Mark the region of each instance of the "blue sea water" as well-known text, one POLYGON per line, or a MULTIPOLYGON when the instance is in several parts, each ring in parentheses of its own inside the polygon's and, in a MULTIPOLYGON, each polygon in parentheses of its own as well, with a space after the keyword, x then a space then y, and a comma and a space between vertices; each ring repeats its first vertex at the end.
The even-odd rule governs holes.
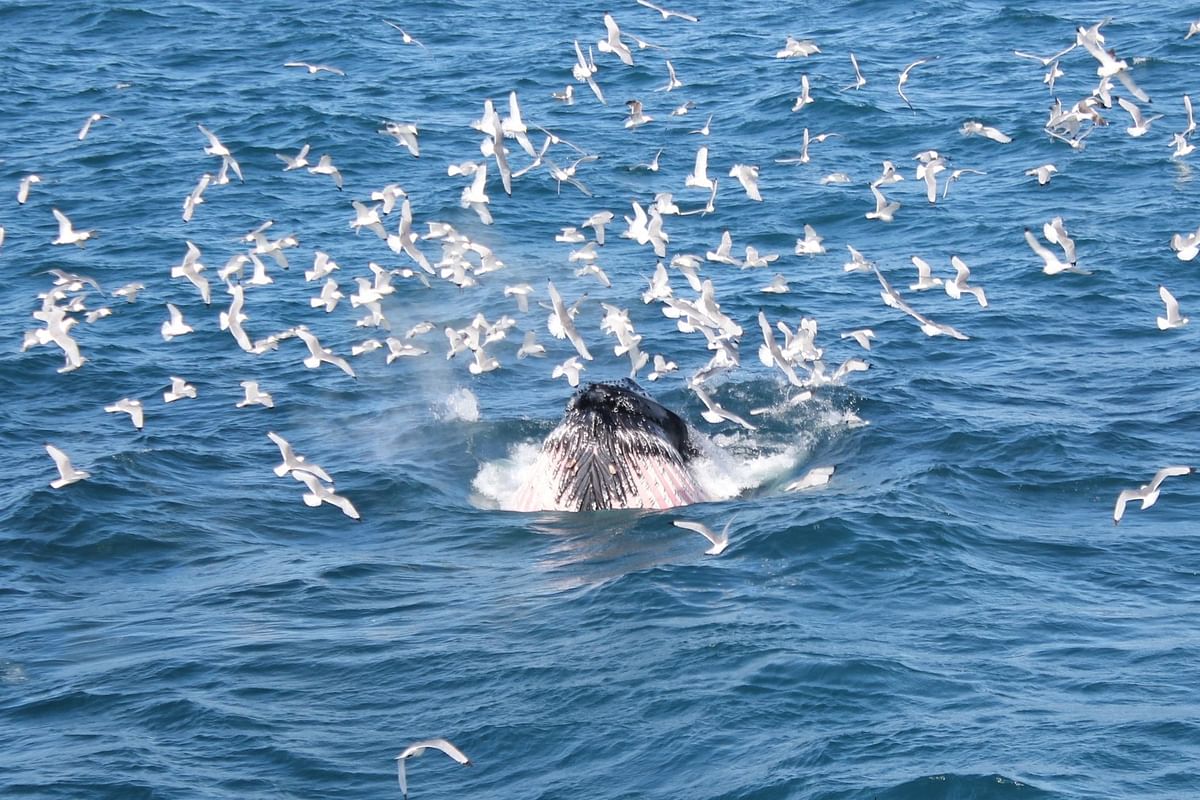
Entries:
MULTIPOLYGON (((1159 284, 1200 314, 1198 264, 1177 259, 1169 239, 1200 226, 1199 154, 1172 160, 1169 136, 1186 126, 1182 95, 1200 95, 1200 38, 1184 39, 1192 13, 1170 3, 725 3, 679 0, 696 25, 633 4, 348 3, 9 3, 0 4, 0 276, 0 780, 12 798, 398 797, 393 756, 415 740, 444 735, 474 760, 466 770, 434 751, 408 763, 410 796, 419 798, 1176 798, 1200 796, 1200 493, 1194 475, 1167 479, 1159 503, 1112 526, 1113 500, 1166 465, 1199 462, 1197 326, 1158 331, 1159 284), (587 293, 576 321, 595 355, 583 379, 622 378, 630 367, 600 330, 601 301, 627 308, 648 352, 668 355, 681 369, 646 387, 728 454, 708 477, 728 499, 665 512, 512 513, 497 507, 571 392, 550 370, 574 351, 546 332, 547 278, 571 301, 587 293), (329 315, 307 303, 321 286, 303 280, 316 249, 333 255, 346 296, 370 263, 414 267, 367 230, 355 236, 350 203, 393 181, 409 192, 416 230, 448 221, 505 262, 471 287, 398 278, 384 305, 395 335, 429 319, 428 355, 385 365, 382 349, 353 359, 356 381, 329 365, 309 371, 298 339, 249 356, 216 323, 229 298, 214 274, 264 220, 299 240, 287 272, 266 259, 274 284, 246 288, 246 327, 253 339, 305 323, 337 354, 381 330, 359 328, 346 299, 329 315), (623 216, 668 190, 685 209, 703 207, 708 193, 683 186, 702 141, 720 185, 713 214, 666 217, 670 255, 714 250, 722 233, 781 257, 765 270, 704 263, 724 312, 744 326, 740 366, 707 384, 721 403, 741 415, 767 405, 755 431, 707 423, 685 381, 712 353, 640 297, 657 261, 650 249, 620 237, 623 216), (514 181, 511 198, 489 174, 492 226, 458 203, 466 179, 447 176, 447 165, 481 158, 473 120, 516 90, 527 119, 599 158, 576 167, 591 197, 537 169, 514 181), (1042 132, 1053 95, 1070 105, 1094 88, 1096 61, 1080 48, 1063 56, 1054 95, 1015 49, 1050 55, 1109 15, 1103 33, 1163 117, 1138 139, 1116 106, 1077 151, 1042 132), (114 314, 73 328, 87 363, 65 374, 57 347, 19 348, 57 268, 91 276, 105 289, 144 282, 136 303, 90 291, 85 304, 114 314), (791 407, 796 390, 758 360, 760 308, 772 322, 816 318, 828 369, 856 356, 871 366, 791 407), (606 9, 627 32, 666 49, 634 49, 634 67, 596 52, 605 107, 580 83, 571 106, 550 97, 572 82, 573 43, 603 39, 606 9), (363 519, 301 503, 301 484, 275 475, 271 430, 330 472, 363 519), (472 376, 466 355, 446 359, 443 326, 463 327, 477 314, 516 319, 494 371, 472 376), (598 257, 613 286, 579 276, 556 232, 606 208, 617 215, 598 257), (1063 216, 1087 274, 1044 275, 1022 233, 1063 216), (916 254, 949 279, 952 254, 968 262, 990 305, 908 290, 916 254), (971 338, 930 337, 882 300, 873 274, 842 271, 850 244, 871 259, 915 308, 971 338), (197 124, 213 130, 241 163, 246 181, 210 187, 189 223, 181 204, 203 173, 217 170, 197 124), (935 205, 926 201, 913 156, 931 148, 968 170, 935 205), (906 177, 883 191, 902 204, 892 224, 863 218, 885 158, 906 177), (346 188, 277 160, 307 143, 341 167, 346 188), (171 271, 193 241, 214 287, 212 307, 171 271), (62 447, 92 477, 55 491, 46 442, 62 447), (52 246, 55 207, 99 234, 84 247, 52 246), (715 558, 675 518, 729 526, 730 547, 715 558), (760 166, 763 203, 752 202, 727 173, 735 162, 760 166), (419 159, 379 132, 386 120, 418 124, 419 159), (837 468, 826 487, 787 493, 781 487, 819 465, 837 468), (159 333, 169 301, 196 330, 167 343, 159 333), (125 396, 144 402, 145 430, 103 408, 125 396), (839 134, 812 146, 809 164, 775 163, 799 152, 804 128, 839 134), (234 407, 251 378, 274 396, 275 408, 234 407), (810 58, 774 59, 789 34, 821 46, 810 58), (806 223, 825 237, 826 255, 792 254, 806 223), (972 118, 1013 136, 1006 145, 958 132, 972 118), (196 399, 161 401, 172 375, 196 385, 196 399), (623 102, 637 97, 654 121, 629 131, 623 102), (530 329, 550 351, 544 360, 514 356, 530 329), (532 284, 534 305, 523 315, 503 286, 532 284), (862 326, 878 335, 869 353, 838 334, 862 326), (905 107, 895 83, 905 64, 937 55, 911 73, 905 107), (1043 188, 1023 172, 1050 161, 1060 172, 1043 188), (282 67, 294 59, 337 66, 345 76, 282 67), (44 178, 18 206, 17 181, 33 172, 44 178), (790 294, 760 293, 776 271, 790 280, 790 294), (814 103, 790 111, 806 73, 814 103), (684 87, 663 93, 669 57, 684 87), (868 84, 851 91, 853 50, 868 84), (90 113, 106 114, 82 141, 76 134, 90 113), (663 149, 658 172, 630 170, 663 149), (424 45, 404 45, 395 20, 424 45), (836 170, 852 184, 821 185, 836 170)), ((564 142, 548 152, 561 167, 578 157, 564 142)), ((530 161, 509 141, 514 169, 530 161)), ((671 269, 676 294, 693 294, 671 269)))

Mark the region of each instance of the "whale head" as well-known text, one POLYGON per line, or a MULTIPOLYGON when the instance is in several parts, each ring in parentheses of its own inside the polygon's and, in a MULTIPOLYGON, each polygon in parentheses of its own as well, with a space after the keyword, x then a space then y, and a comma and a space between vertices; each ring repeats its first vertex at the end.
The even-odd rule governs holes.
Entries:
POLYGON ((697 453, 691 429, 682 418, 653 399, 635 382, 626 378, 620 381, 585 384, 569 399, 562 422, 548 435, 514 502, 515 510, 591 511, 605 509, 662 509, 708 500, 688 468, 697 453))

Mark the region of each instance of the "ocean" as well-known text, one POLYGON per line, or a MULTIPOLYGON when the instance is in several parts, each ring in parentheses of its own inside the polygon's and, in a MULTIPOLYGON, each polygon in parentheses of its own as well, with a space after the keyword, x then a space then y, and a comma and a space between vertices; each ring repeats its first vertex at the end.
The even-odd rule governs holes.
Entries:
MULTIPOLYGON (((0 6, 0 275, 0 446, 0 795, 13 798, 400 798, 395 756, 414 742, 444 736, 472 759, 466 769, 436 750, 405 760, 410 798, 642 799, 1181 798, 1200 796, 1200 487, 1194 474, 1167 476, 1150 508, 1132 501, 1115 527, 1114 502, 1166 466, 1200 463, 1198 324, 1159 328, 1165 286, 1185 317, 1200 312, 1200 277, 1171 245, 1200 227, 1200 154, 1187 154, 1185 95, 1200 95, 1200 36, 1184 38, 1197 14, 1170 3, 1027 2, 772 4, 678 0, 693 22, 634 3, 487 4, 469 0, 380 4, 7 2, 0 6), (709 456, 696 470, 712 501, 664 511, 515 512, 504 509, 574 390, 552 370, 577 352, 547 329, 552 281, 592 352, 581 381, 629 377, 633 364, 601 326, 608 305, 626 311, 650 363, 637 369, 639 384, 707 439, 709 456), (386 184, 402 186, 429 273, 354 218, 386 184), (675 298, 695 301, 686 255, 739 335, 710 338, 646 293, 661 260, 675 298), (268 432, 326 471, 361 520, 328 503, 309 507, 268 432), (504 191, 484 112, 487 99, 504 119, 515 91, 534 153, 505 137, 512 192, 504 191), (987 300, 916 289, 915 255, 947 284, 959 257, 987 300), (666 191, 683 213, 661 212, 664 255, 621 234, 666 191), (1057 217, 1075 245, 1075 267, 1050 276, 1024 234, 1069 261, 1043 229, 1057 217), (797 386, 760 357, 760 313, 780 345, 795 336, 797 386), (1045 130, 1056 97, 1066 112, 1095 91, 1108 64, 1112 96, 1045 130), (309 369, 298 325, 349 365, 309 369), (708 421, 691 379, 750 425, 708 421), (1040 60, 1107 18, 1085 46, 1062 53, 1052 90, 1040 60), (90 476, 56 489, 50 443, 90 476), (328 154, 343 179, 284 166, 307 143, 309 166, 328 154), (249 353, 218 320, 241 298, 249 353), (600 48, 610 11, 634 65, 600 48), (729 530, 720 555, 676 519, 729 530), (92 238, 56 246, 56 209, 92 238), (703 145, 716 192, 686 185, 703 145), (217 183, 223 159, 200 125, 222 143, 245 177, 217 183), (446 354, 476 318, 483 353, 446 354), (737 165, 757 166, 759 202, 728 173, 737 165), (389 124, 417 126, 419 157, 386 132, 389 124), (1158 118, 1137 137, 1119 98, 1158 118), (310 302, 331 278, 343 296, 330 313, 310 302), (477 172, 483 163, 486 206, 461 203, 477 172), (194 330, 165 341, 169 302, 194 330), (255 381, 274 406, 244 405, 242 381, 255 381), (807 224, 823 239, 824 253, 796 254, 807 224), (428 352, 388 360, 387 336, 428 352), (140 400, 145 427, 106 406, 140 400), (174 376, 195 387, 195 396, 164 402, 174 376), (820 467, 834 468, 826 484, 787 490, 820 467), (585 219, 612 212, 603 246, 585 219), (341 268, 309 281, 319 251, 341 268), (546 355, 516 357, 529 331, 546 355), (1045 186, 1026 172, 1047 163, 1058 169, 1045 186), (211 175, 187 223, 183 201, 211 175), (875 220, 876 192, 900 208, 875 220), (656 354, 678 366, 650 380, 656 354), (904 180, 876 185, 888 160, 904 180), (632 99, 651 120, 628 128, 632 99), (871 329, 869 351, 842 334, 871 329), (505 288, 528 284, 528 311, 505 288), (706 260, 729 232, 729 258, 706 260), (964 135, 973 120, 1003 135, 964 135), (747 266, 746 246, 775 260, 747 266), (185 272, 209 282, 210 305, 185 272), (114 290, 143 283, 132 303, 114 290), (762 292, 779 275, 789 292, 762 292)), ((398 245, 403 196, 380 222, 398 245)))

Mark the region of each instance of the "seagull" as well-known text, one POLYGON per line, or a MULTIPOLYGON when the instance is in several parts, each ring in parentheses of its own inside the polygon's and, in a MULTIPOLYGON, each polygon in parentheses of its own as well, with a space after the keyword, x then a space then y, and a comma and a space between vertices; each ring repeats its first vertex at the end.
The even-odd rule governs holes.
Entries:
POLYGON ((916 283, 910 284, 910 291, 923 291, 944 284, 941 278, 932 276, 932 268, 925 260, 917 256, 912 256, 911 260, 913 264, 918 270, 918 278, 916 283))
POLYGON ((318 507, 323 503, 328 503, 338 508, 346 515, 356 520, 360 520, 360 514, 348 498, 334 493, 333 487, 324 485, 316 475, 302 470, 293 470, 292 477, 305 484, 309 491, 301 496, 303 501, 308 507, 318 507))
POLYGON ((823 254, 827 251, 822 244, 823 238, 817 234, 810 224, 804 224, 805 238, 796 240, 795 253, 798 255, 818 255, 823 254))
POLYGON ((330 175, 338 189, 342 191, 343 185, 343 177, 337 167, 333 164, 331 156, 325 154, 321 156, 317 165, 309 167, 308 171, 313 174, 330 175))
POLYGON ((1054 61, 1049 65, 1047 71, 1043 77, 1043 83, 1046 83, 1050 92, 1054 93, 1054 86, 1057 78, 1063 77, 1065 73, 1060 67, 1058 62, 1054 61))
POLYGON ((317 64, 312 64, 307 62, 295 61, 284 63, 284 67, 292 67, 305 68, 310 75, 316 74, 323 71, 340 76, 344 76, 345 72, 339 68, 327 65, 317 64))
POLYGON ((403 797, 407 798, 407 787, 405 767, 405 763, 408 758, 421 756, 429 747, 440 750, 461 765, 469 767, 472 763, 465 754, 449 741, 443 738, 437 738, 415 742, 410 745, 395 757, 397 762, 398 778, 403 797))
POLYGON ((1190 23, 1188 31, 1184 37, 1185 41, 1195 35, 1200 34, 1200 20, 1197 20, 1190 23))
POLYGON ((22 205, 27 201, 30 189, 33 184, 42 182, 42 178, 35 174, 30 174, 22 178, 18 186, 17 199, 18 203, 22 205))
POLYGON ((536 341, 536 333, 532 330, 526 332, 523 342, 517 353, 517 358, 522 359, 529 357, 545 357, 545 347, 536 341))
POLYGON ((1154 505, 1158 499, 1161 485, 1166 478, 1186 475, 1192 473, 1192 467, 1172 464, 1157 471, 1150 482, 1136 489, 1127 489, 1120 492, 1116 501, 1113 514, 1113 525, 1118 525, 1123 517, 1127 503, 1132 500, 1140 500, 1142 504, 1140 509, 1144 510, 1154 505))
POLYGON ((666 85, 655 90, 658 91, 670 91, 683 87, 682 82, 678 80, 675 69, 669 58, 666 62, 669 77, 666 85))
POLYGON ((90 473, 76 468, 72 465, 67 454, 53 445, 46 443, 45 448, 57 467, 60 477, 54 480, 49 484, 51 488, 57 489, 90 477, 90 473))
POLYGON ((635 99, 627 102, 626 104, 629 109, 629 116, 624 123, 624 128, 636 128, 653 120, 653 117, 643 113, 643 105, 641 101, 635 99))
POLYGON ((1025 239, 1029 246, 1044 262, 1043 272, 1048 275, 1053 275, 1068 271, 1080 272, 1073 263, 1064 263, 1037 239, 1028 227, 1024 232, 1025 239))
POLYGON ((706 120, 705 124, 700 128, 695 130, 689 131, 689 133, 702 135, 703 136, 708 136, 711 131, 711 121, 713 116, 711 113, 706 120))
POLYGON ((189 195, 184 199, 182 218, 184 222, 190 222, 196 207, 204 202, 203 198, 203 194, 207 189, 211 182, 213 176, 209 173, 204 173, 200 178, 197 184, 189 195))
POLYGON ((1068 235, 1062 217, 1056 217, 1043 225, 1043 235, 1053 244, 1058 244, 1063 250, 1066 261, 1072 265, 1076 263, 1075 241, 1068 235))
POLYGON ((820 48, 812 41, 800 41, 789 35, 787 35, 784 48, 775 53, 775 57, 781 59, 799 57, 806 57, 821 52, 820 48))
POLYGON ((367 206, 360 201, 355 200, 351 202, 355 212, 355 219, 349 222, 349 226, 355 230, 356 236, 364 226, 373 231, 381 239, 386 240, 388 234, 384 228, 379 213, 380 205, 367 206))
POLYGON ((97 113, 92 113, 86 120, 78 133, 78 140, 83 141, 89 133, 92 126, 95 122, 108 118, 108 115, 97 113))
POLYGON ((865 217, 868 219, 877 219, 883 222, 888 223, 893 221, 895 212, 899 209, 901 204, 897 201, 888 202, 885 197, 876 185, 872 184, 869 189, 875 197, 876 203, 875 207, 873 211, 866 212, 865 217))
POLYGON ((283 461, 274 468, 274 473, 279 477, 283 477, 292 472, 298 471, 310 474, 328 483, 334 483, 333 478, 317 464, 307 461, 304 457, 296 455, 289 442, 279 435, 273 432, 268 432, 268 437, 278 446, 283 461))
POLYGON ((654 366, 653 370, 647 376, 649 380, 655 381, 664 375, 677 370, 677 366, 675 362, 669 361, 659 354, 656 354, 653 360, 654 366))
POLYGON ((776 274, 770 283, 759 290, 765 293, 788 293, 790 290, 787 279, 781 274, 776 274))
POLYGON ((413 37, 397 24, 388 20, 384 20, 384 22, 401 33, 403 44, 414 45, 424 48, 424 45, 413 37))
POLYGON ((209 130, 202 124, 198 124, 198 128, 209 141, 209 145, 204 148, 204 152, 209 155, 222 157, 222 171, 228 168, 233 170, 240 180, 244 181, 239 165, 228 149, 213 132, 209 130))
POLYGON ((586 367, 579 361, 577 356, 571 356, 565 361, 553 368, 552 374, 552 378, 566 377, 569 384, 573 387, 579 386, 579 372, 586 371, 586 367))
POLYGON ((603 247, 605 241, 605 228, 609 222, 611 222, 615 215, 610 211, 605 210, 594 214, 580 224, 580 227, 591 227, 594 233, 596 244, 603 247))
POLYGON ((801 110, 807 105, 813 103, 813 99, 810 94, 810 86, 807 74, 801 74, 801 91, 799 95, 796 99, 791 110, 793 113, 801 110))
POLYGON ((1048 57, 1043 57, 1021 51, 1014 50, 1012 54, 1022 58, 1038 61, 1044 67, 1046 67, 1077 47, 1078 43, 1072 43, 1070 46, 1048 57))
POLYGON ((982 123, 974 120, 969 120, 964 123, 960 131, 964 136, 977 135, 983 136, 989 139, 1002 144, 1011 143, 1012 138, 993 127, 983 125, 982 123))
POLYGON ((603 53, 612 53, 618 56, 623 63, 628 66, 633 66, 632 54, 628 46, 621 41, 621 32, 612 14, 606 12, 603 17, 608 37, 597 42, 597 49, 603 53))
POLYGON ((657 5, 647 0, 635 0, 639 5, 648 8, 661 14, 664 21, 669 20, 672 16, 688 22, 698 23, 700 18, 686 13, 670 10, 657 5))
POLYGON ((861 71, 856 57, 854 53, 850 52, 849 57, 855 73, 855 83, 844 87, 843 90, 855 89, 859 89, 866 85, 867 82, 861 71))
POLYGON ((165 341, 171 341, 174 337, 181 336, 194 331, 192 327, 184 322, 182 313, 174 304, 166 303, 169 313, 169 319, 163 322, 161 328, 161 334, 165 341))
POLYGON ((1179 305, 1175 297, 1167 290, 1165 286, 1159 285, 1159 294, 1166 307, 1166 317, 1157 317, 1156 321, 1159 329, 1164 330, 1181 327, 1189 322, 1189 318, 1180 316, 1179 305))
POLYGON ((1193 260, 1200 252, 1200 228, 1197 231, 1186 234, 1174 234, 1171 241, 1171 247, 1177 252, 1177 256, 1180 260, 1187 261, 1193 260))
POLYGON ((240 408, 252 405, 262 405, 268 408, 274 408, 273 398, 269 393, 261 391, 256 381, 247 380, 239 382, 244 391, 244 398, 235 405, 240 408))
POLYGON ((310 355, 303 360, 304 366, 310 369, 318 369, 322 362, 336 366, 352 378, 356 378, 354 370, 345 359, 332 353, 329 349, 323 347, 317 338, 307 327, 302 325, 295 328, 295 333, 305 344, 308 348, 310 355))
POLYGON ((171 267, 170 274, 172 278, 186 277, 200 292, 201 298, 207 306, 211 303, 211 291, 209 281, 201 273, 206 267, 199 261, 200 251, 193 242, 187 241, 187 252, 182 262, 171 267))
POLYGON ((572 67, 572 74, 577 81, 586 82, 601 103, 606 104, 603 93, 593 77, 596 71, 596 65, 590 57, 590 47, 589 51, 589 58, 585 59, 578 41, 574 39, 574 46, 577 58, 576 62, 572 67))
POLYGON ((706 407, 705 411, 701 412, 701 416, 711 424, 717 424, 725 420, 737 423, 748 430, 756 430, 755 426, 736 414, 725 409, 717 402, 712 399, 698 384, 694 384, 690 387, 706 407))
POLYGON ((909 64, 903 69, 899 76, 897 86, 897 91, 899 95, 905 103, 915 114, 915 110, 904 93, 903 88, 907 81, 912 70, 917 67, 937 58, 936 56, 931 58, 923 58, 909 64))
POLYGON ((115 403, 104 407, 104 410, 109 413, 128 413, 132 420, 134 426, 138 431, 142 430, 144 421, 144 412, 140 400, 126 398, 122 398, 115 403))
POLYGON ((704 552, 708 555, 718 555, 725 550, 728 545, 728 532, 733 520, 728 521, 719 535, 706 525, 699 522, 683 520, 673 520, 674 526, 701 534, 711 543, 712 547, 704 552))
POLYGON ((138 292, 145 288, 144 284, 134 282, 116 289, 112 292, 112 296, 117 297, 125 297, 127 303, 135 302, 137 297, 138 292))
POLYGON ((1132 121, 1132 125, 1125 130, 1132 137, 1137 138, 1146 134, 1149 130, 1150 124, 1154 121, 1161 118, 1164 115, 1158 114, 1147 118, 1143 116, 1139 107, 1121 96, 1117 101, 1122 108, 1131 115, 1132 121))
POLYGON ((846 332, 840 334, 840 338, 851 338, 865 350, 871 350, 871 340, 877 337, 871 329, 864 328, 846 332))
POLYGON ((74 244, 82 248, 84 242, 97 234, 95 230, 75 231, 71 222, 58 208, 53 208, 52 212, 58 222, 58 237, 51 242, 57 245, 74 244))
POLYGON ((419 157, 418 129, 415 124, 407 123, 385 122, 385 128, 379 132, 395 137, 397 145, 406 147, 414 157, 419 157))
POLYGON ((1171 158, 1176 159, 1183 158, 1190 154, 1195 150, 1195 146, 1188 141, 1186 135, 1182 133, 1174 133, 1170 145, 1175 148, 1171 158))
POLYGON ((293 156, 289 156, 282 153, 276 153, 275 156, 285 163, 284 171, 288 171, 302 168, 310 165, 306 157, 310 151, 310 145, 306 143, 301 148, 299 152, 293 156))
POLYGON ((741 164, 734 164, 728 175, 737 179, 750 198, 755 201, 762 202, 762 197, 758 188, 758 183, 759 175, 757 166, 741 164))
POLYGON ((694 170, 685 178, 685 186, 712 190, 715 182, 707 176, 707 171, 708 150, 707 146, 701 146, 697 151, 695 161, 694 170))
POLYGON ((1049 183, 1052 175, 1058 171, 1055 165, 1051 163, 1049 163, 1029 169, 1024 174, 1028 176, 1036 177, 1039 185, 1045 185, 1049 183))
POLYGON ((987 308, 988 304, 983 288, 976 286, 967 286, 966 282, 970 276, 970 268, 956 255, 951 257, 951 262, 956 270, 956 278, 952 281, 946 281, 943 285, 946 292, 950 297, 957 300, 965 293, 973 294, 981 307, 987 308))
MULTIPOLYGON (((391 337, 387 337, 386 342, 389 352, 386 357, 386 363, 390 364, 398 358, 403 357, 414 357, 426 354, 428 350, 404 341, 391 337)), ((493 358, 491 362, 496 362, 493 358)), ((476 353, 482 352, 481 350, 476 353)))
POLYGON ((163 393, 163 398, 165 403, 170 403, 183 398, 194 398, 198 395, 195 386, 188 383, 182 377, 171 376, 171 387, 163 393))
POLYGON ((592 360, 592 357, 582 338, 577 331, 573 323, 573 309, 569 311, 566 307, 559 293, 552 282, 548 282, 548 289, 552 304, 552 312, 548 318, 547 326, 551 334, 558 339, 567 338, 575 348, 580 356, 586 360, 592 360))
POLYGON ((1191 99, 1189 95, 1183 95, 1183 101, 1188 121, 1188 124, 1182 134, 1189 137, 1196 131, 1196 126, 1191 99))

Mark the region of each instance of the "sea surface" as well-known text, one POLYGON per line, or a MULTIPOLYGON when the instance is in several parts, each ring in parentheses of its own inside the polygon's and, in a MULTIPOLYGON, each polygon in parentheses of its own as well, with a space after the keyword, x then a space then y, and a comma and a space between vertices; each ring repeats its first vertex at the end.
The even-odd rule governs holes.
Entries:
MULTIPOLYGON (((1198 10, 1167 2, 756 3, 671 0, 697 24, 635 4, 434 2, 0 3, 0 550, 0 796, 7 798, 400 798, 394 756, 414 741, 445 736, 473 760, 465 769, 434 750, 406 762, 411 798, 724 798, 1186 798, 1200 795, 1200 479, 1170 476, 1150 509, 1133 502, 1114 527, 1114 500, 1167 465, 1200 465, 1200 323, 1160 331, 1160 284, 1200 318, 1200 262, 1177 259, 1170 237, 1200 227, 1200 153, 1172 159, 1171 135, 1186 129, 1185 93, 1200 99, 1200 37, 1184 38, 1198 10), (502 510, 573 390, 551 371, 576 351, 547 331, 548 280, 561 292, 593 354, 582 380, 625 378, 632 367, 601 328, 602 302, 627 311, 648 355, 666 355, 679 369, 642 385, 713 443, 702 479, 717 501, 666 511, 519 513, 502 510), (623 237, 625 217, 669 191, 684 212, 704 209, 710 193, 684 185, 702 143, 718 186, 711 214, 666 215, 667 257, 695 253, 724 313, 742 327, 739 364, 703 384, 720 404, 755 425, 710 424, 688 382, 714 353, 642 297, 658 260, 651 247, 623 237), (1053 93, 1041 64, 1012 50, 1049 56, 1110 15, 1101 32, 1160 118, 1139 138, 1116 101, 1076 149, 1043 131, 1055 96, 1068 108, 1096 88, 1098 62, 1081 47, 1062 55, 1053 93), (446 222, 504 262, 497 270, 429 276, 369 230, 354 231, 352 205, 392 182, 406 190, 416 233, 446 222), (268 219, 270 239, 293 234, 288 270, 264 255, 270 285, 245 284, 244 327, 253 341, 303 324, 355 370, 306 369, 300 338, 253 356, 217 324, 231 299, 216 273, 268 219), (802 392, 759 358, 761 309, 770 325, 815 320, 826 378, 850 358, 870 366, 802 392), (554 132, 542 165, 514 179, 509 197, 473 123, 490 97, 502 117, 515 90, 535 150, 554 132), (113 312, 70 329, 86 362, 69 372, 56 345, 22 347, 54 268, 96 280, 55 300, 113 312), (303 503, 304 485, 272 471, 281 458, 270 431, 329 472, 362 519, 303 503), (392 331, 359 326, 349 298, 371 263, 416 270, 381 301, 392 331), (616 215, 596 256, 612 287, 584 274, 556 234, 605 209, 616 215), (500 367, 474 375, 470 351, 448 359, 445 327, 465 328, 477 316, 516 323, 486 349, 500 367), (1059 216, 1076 241, 1078 271, 1048 276, 1023 237, 1059 216), (958 255, 989 302, 913 290, 916 255, 949 281, 958 255), (919 313, 968 337, 927 336, 913 318, 883 303, 875 274, 842 269, 857 248, 919 313), (245 180, 210 186, 186 224, 182 201, 220 166, 198 124, 212 131, 239 162, 245 180), (488 162, 489 226, 459 199, 472 178, 447 174, 462 161, 488 162), (305 282, 317 250, 330 254, 343 298, 331 314, 310 304, 324 281, 305 282), (703 261, 728 230, 738 260, 748 244, 779 259, 763 269, 703 261), (901 206, 890 223, 865 218, 885 159, 905 178, 880 189, 901 206), (201 250, 213 302, 172 272, 191 241, 201 250), (932 204, 915 174, 917 154, 933 148, 948 162, 932 204), (385 363, 386 348, 351 357, 351 346, 390 335, 430 352, 385 363), (606 106, 572 76, 576 41, 593 53, 606 106), (596 48, 609 10, 632 48, 633 67, 596 48), (47 442, 62 449, 89 478, 55 490, 47 442), (282 167, 307 142, 311 165, 328 153, 345 180, 282 167), (82 246, 56 245, 55 207, 96 235, 82 246), (730 546, 718 556, 675 519, 728 528, 730 546), (753 201, 728 173, 734 164, 758 165, 762 202, 753 201), (417 124, 419 158, 380 131, 389 122, 417 124), (144 430, 104 408, 125 397, 143 402, 144 430), (166 303, 175 304, 195 331, 165 342, 166 303), (256 380, 275 405, 238 407, 244 380, 256 380), (819 54, 776 59, 788 36, 818 44, 819 54), (825 486, 784 491, 815 467, 835 467, 825 486), (824 238, 825 254, 796 255, 806 223, 824 238), (1009 144, 959 132, 972 119, 1005 132, 1009 144), (188 380, 197 396, 164 403, 172 375, 188 380), (545 357, 515 357, 529 330, 546 349, 545 357), (1024 171, 1049 162, 1059 171, 1045 187, 1024 171), (531 284, 528 313, 503 289, 531 284), (653 120, 624 127, 632 98, 653 120), (34 172, 43 178, 18 205, 18 181, 34 172), (133 303, 111 293, 132 281, 145 284, 133 303), (841 333, 872 328, 869 352, 841 333), (292 60, 332 66, 345 74, 283 66, 292 60), (813 103, 792 111, 806 74, 813 103), (589 191, 551 177, 550 160, 589 191), (799 154, 809 128, 809 162, 776 163, 799 154), (791 292, 761 292, 778 272, 791 292), (666 92, 668 58, 683 86, 666 92), (867 82, 853 89, 852 51, 867 82), (572 105, 551 97, 574 85, 572 105)), ((696 297, 681 270, 670 268, 676 298, 696 297)), ((506 139, 514 172, 534 160, 506 139)), ((437 265, 442 241, 415 243, 437 265)), ((382 222, 396 234, 400 204, 382 222)))

